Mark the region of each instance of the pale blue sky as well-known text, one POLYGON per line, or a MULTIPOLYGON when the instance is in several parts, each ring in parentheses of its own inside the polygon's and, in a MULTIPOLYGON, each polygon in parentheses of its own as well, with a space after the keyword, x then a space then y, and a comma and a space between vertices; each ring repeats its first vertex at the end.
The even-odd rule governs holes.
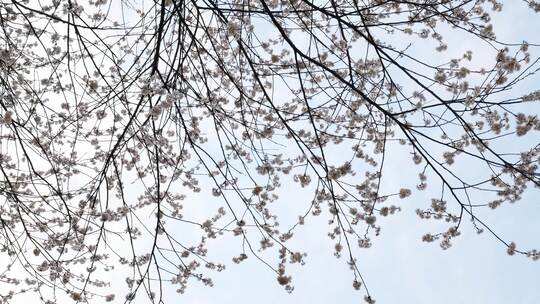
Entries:
MULTIPOLYGON (((448 226, 419 219, 415 212, 416 208, 425 208, 440 189, 435 186, 425 192, 415 193, 407 199, 394 201, 403 211, 391 217, 377 219, 382 229, 380 237, 372 237, 373 248, 356 251, 359 267, 370 291, 379 304, 393 303, 414 304, 485 304, 531 304, 540 303, 540 261, 535 262, 522 256, 508 256, 504 246, 487 233, 478 235, 465 217, 461 235, 453 241, 454 246, 444 251, 435 243, 423 243, 420 238, 423 234, 444 229, 448 226)), ((293 276, 294 291, 290 294, 277 284, 276 275, 252 256, 239 265, 232 263, 231 258, 241 252, 241 239, 229 236, 209 241, 209 259, 227 264, 227 269, 220 273, 211 273, 215 286, 210 288, 193 281, 182 296, 174 292, 175 287, 165 285, 165 303, 223 304, 254 303, 266 304, 275 303, 363 303, 364 290, 356 291, 352 288, 352 273, 348 268, 345 258, 337 259, 332 255, 335 242, 326 237, 328 230, 327 215, 316 218, 310 217, 306 225, 299 228, 296 236, 288 244, 308 253, 305 266, 288 266, 287 273, 293 276)), ((523 200, 513 205, 504 205, 495 210, 478 210, 477 214, 506 240, 516 242, 521 249, 540 248, 540 210, 538 189, 531 189, 523 200)), ((501 15, 494 17, 496 30, 502 40, 519 43, 523 40, 539 42, 540 17, 526 10, 522 1, 504 1, 506 5, 501 15)), ((385 186, 394 189, 404 184, 415 186, 417 171, 403 164, 402 154, 410 164, 409 152, 396 147, 389 155, 385 169, 385 186)), ((299 186, 283 184, 280 201, 280 212, 295 217, 310 204, 311 195, 307 190, 295 190, 299 186)), ((215 211, 222 204, 213 198, 195 196, 186 203, 186 212, 197 215, 215 211)), ((449 53, 462 54, 465 49, 482 50, 486 46, 474 45, 457 34, 448 41, 449 53)), ((113 288, 118 294, 118 303, 127 290, 123 275, 111 275, 113 288)), ((540 77, 534 77, 522 85, 523 94, 540 87, 540 77)), ((540 114, 538 105, 531 105, 523 110, 540 114)), ((423 45, 414 45, 410 50, 422 55, 423 45)), ((487 53, 475 53, 474 58, 489 60, 487 53)), ((148 299, 142 295, 134 303, 148 303, 148 299)), ((467 168, 474 178, 475 168, 467 168)), ((540 55, 539 49, 534 49, 533 54, 540 55)), ((178 232, 188 234, 189 230, 178 232)))
MULTIPOLYGON (((431 304, 482 303, 494 304, 503 303, 529 304, 540 303, 540 262, 535 262, 522 256, 508 256, 505 247, 488 234, 477 234, 468 220, 463 224, 462 235, 455 239, 453 247, 443 252, 436 243, 429 244, 421 242, 421 236, 427 232, 433 232, 437 224, 419 220, 414 211, 424 206, 439 189, 435 187, 424 193, 416 194, 399 203, 403 210, 400 214, 381 220, 383 229, 380 237, 373 237, 373 247, 363 251, 357 256, 360 268, 377 303, 431 304)), ((190 303, 362 303, 363 292, 354 291, 351 287, 351 273, 343 259, 337 261, 332 253, 333 242, 325 236, 324 229, 326 218, 319 218, 304 227, 299 234, 302 240, 292 240, 302 244, 309 253, 306 266, 287 268, 293 276, 295 291, 290 295, 276 284, 275 276, 253 258, 240 265, 231 264, 225 272, 215 276, 215 287, 208 289, 195 284, 177 301, 190 303)), ((506 240, 513 241, 527 249, 540 247, 540 206, 538 202, 538 190, 530 190, 523 200, 513 205, 505 205, 495 210, 479 210, 477 214, 489 224, 506 240)), ((526 9, 525 4, 517 1, 505 1, 503 13, 494 17, 495 30, 501 40, 518 43, 525 40, 531 43, 539 42, 537 31, 540 26, 540 18, 526 9)), ((490 60, 491 54, 481 52, 486 46, 475 45, 458 34, 449 41, 449 52, 459 53, 472 48, 476 60, 490 60)), ((393 164, 388 165, 386 174, 396 174, 391 183, 397 185, 407 177, 407 171, 395 154, 393 164)), ((212 249, 235 254, 226 238, 210 245, 212 249)), ((529 90, 538 89, 539 77, 535 77, 522 85, 523 95, 529 90)), ((302 202, 306 197, 289 193, 283 197, 283 201, 302 202)), ((529 105, 524 111, 538 113, 538 105, 529 105)), ((469 168, 472 177, 475 172, 475 168, 469 168)), ((414 45, 418 48, 421 53, 422 45, 414 45)), ((536 49, 533 54, 540 54, 536 49)))

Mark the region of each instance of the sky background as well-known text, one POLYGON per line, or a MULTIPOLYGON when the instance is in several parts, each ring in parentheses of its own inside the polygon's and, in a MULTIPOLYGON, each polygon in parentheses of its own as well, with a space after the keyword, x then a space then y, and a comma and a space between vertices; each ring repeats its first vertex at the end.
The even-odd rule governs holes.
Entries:
MULTIPOLYGON (((462 235, 453 240, 453 247, 443 251, 436 242, 428 244, 421 241, 421 236, 438 228, 438 224, 420 220, 415 213, 415 209, 425 207, 437 186, 423 193, 415 193, 404 201, 398 202, 403 211, 395 216, 377 219, 383 228, 380 237, 372 237, 373 247, 364 250, 357 256, 360 268, 370 291, 378 303, 426 304, 431 303, 449 304, 460 303, 521 303, 525 304, 540 303, 540 263, 521 256, 509 256, 504 246, 487 233, 477 234, 469 221, 464 220, 462 235)), ((309 253, 304 267, 288 267, 296 290, 289 294, 276 284, 275 276, 259 262, 252 258, 239 265, 230 263, 227 270, 214 276, 215 286, 210 289, 194 284, 177 300, 186 303, 362 303, 363 292, 354 291, 351 285, 352 274, 343 258, 336 260, 332 251, 333 242, 318 230, 325 225, 326 218, 321 217, 310 222, 301 230, 302 248, 309 253)), ((537 248, 540 243, 540 207, 538 200, 538 190, 529 190, 521 201, 513 205, 506 204, 494 210, 481 210, 477 213, 506 240, 513 241, 524 249, 537 248)), ((495 31, 500 40, 519 44, 524 40, 530 43, 539 42, 540 18, 519 1, 504 1, 503 13, 493 15, 495 31)), ((484 63, 493 59, 494 50, 460 34, 449 36, 447 40, 449 47, 447 53, 459 55, 470 49, 474 51, 473 62, 484 63)), ((386 173, 394 176, 389 183, 395 186, 407 181, 407 166, 404 167, 398 151, 392 154, 392 158, 386 166, 386 173)), ((520 87, 524 94, 538 88, 539 78, 534 76, 520 87)), ((210 250, 227 252, 231 245, 226 238, 210 245, 210 250)), ((302 193, 288 192, 281 200, 296 202, 306 200, 302 193)), ((416 43, 410 50, 421 55, 425 45, 416 43)), ((530 114, 538 112, 538 106, 533 105, 520 109, 530 114)), ((469 174, 474 177, 476 168, 469 168, 469 174)), ((540 54, 535 49, 532 56, 540 54)), ((536 132, 535 139, 540 140, 536 132)), ((441 58, 433 58, 434 62, 441 58)))
MULTIPOLYGON (((540 263, 519 255, 509 257, 504 246, 487 233, 477 234, 469 221, 464 218, 461 235, 453 240, 453 247, 443 251, 437 243, 423 243, 421 236, 448 226, 419 219, 415 212, 416 208, 425 208, 439 188, 433 187, 424 192, 414 192, 409 198, 394 202, 403 210, 394 216, 377 218, 382 228, 381 235, 372 239, 373 247, 357 251, 358 264, 370 292, 378 303, 426 304, 482 303, 496 304, 501 303, 531 304, 540 303, 540 263)), ((352 288, 352 274, 346 263, 346 258, 336 259, 333 254, 334 241, 328 238, 327 216, 311 217, 288 244, 308 253, 305 266, 287 266, 287 274, 292 276, 295 289, 290 295, 277 283, 275 274, 252 256, 240 264, 233 264, 230 258, 240 253, 240 239, 227 236, 208 242, 210 260, 226 263, 227 268, 223 273, 211 273, 215 286, 210 288, 192 281, 184 295, 178 295, 170 285, 165 290, 165 303, 223 304, 246 303, 363 303, 364 290, 356 291, 352 288)), ((521 201, 513 205, 505 204, 495 210, 478 210, 477 214, 505 240, 515 241, 520 249, 540 248, 539 194, 537 189, 528 191, 521 201)), ((501 40, 519 43, 526 40, 532 43, 539 42, 540 17, 526 9, 526 4, 520 1, 505 1, 503 12, 494 17, 495 31, 501 40)), ((403 156, 407 156, 406 163, 410 163, 410 154, 397 147, 390 152, 385 168, 385 183, 388 188, 396 189, 405 184, 415 185, 417 170, 404 164, 403 156)), ((291 186, 284 184, 281 193, 282 211, 294 217, 309 204, 311 198, 309 190, 297 190, 298 185, 291 186)), ((468 49, 475 50, 475 59, 489 61, 494 57, 487 45, 477 45, 457 34, 448 38, 448 57, 458 56, 468 49)), ((201 195, 192 195, 185 209, 193 215, 213 212, 222 204, 201 195)), ((120 300, 127 290, 123 274, 111 274, 112 288, 120 300)), ((523 94, 539 88, 540 78, 535 77, 522 84, 523 94)), ((421 56, 425 46, 416 43, 410 50, 421 56)), ((17 297, 16 303, 32 303, 32 297, 17 297)), ((538 113, 538 106, 530 106, 523 111, 538 113)), ((133 303, 148 303, 147 297, 141 296, 133 303)), ((474 178, 475 168, 469 168, 469 175, 474 178)), ((190 233, 179 228, 178 233, 190 233)), ((336 153, 333 157, 342 157, 336 153)))

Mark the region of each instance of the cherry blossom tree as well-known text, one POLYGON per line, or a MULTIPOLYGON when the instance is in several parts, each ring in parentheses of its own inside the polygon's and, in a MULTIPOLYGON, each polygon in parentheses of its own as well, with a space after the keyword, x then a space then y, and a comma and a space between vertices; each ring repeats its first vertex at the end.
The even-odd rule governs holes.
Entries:
POLYGON ((538 1, 459 0, 340 0, 318 1, 305 0, 197 1, 171 0, 5 0, 0 2, 0 106, 0 239, 1 256, 0 303, 10 303, 23 293, 35 293, 45 304, 65 299, 87 303, 143 301, 162 304, 164 290, 171 289, 182 294, 189 284, 213 285, 211 274, 248 258, 259 260, 287 291, 292 291, 295 282, 288 269, 296 267, 310 268, 309 253, 293 242, 307 232, 302 226, 320 216, 328 223, 320 237, 332 239, 334 255, 351 268, 351 285, 367 303, 374 303, 377 295, 370 292, 357 255, 385 232, 378 219, 398 214, 404 208, 415 208, 420 221, 441 221, 444 230, 427 232, 421 240, 448 249, 461 233, 484 233, 510 254, 540 259, 538 250, 519 246, 497 234, 497 224, 487 224, 477 212, 519 202, 524 195, 537 192, 540 185, 538 131, 540 90, 529 85, 540 67, 535 41, 499 41, 495 18, 509 6, 520 5, 540 12, 538 1), (207 246, 217 238, 232 238, 237 255, 213 257, 207 246), (111 276, 121 277, 127 284, 124 294, 110 292, 111 276), (417 205, 402 203, 417 192, 428 192, 432 199, 417 205), (282 198, 289 190, 304 193, 293 206, 282 198), (386 163, 397 158, 408 169, 398 172, 386 163), (387 178, 400 174, 403 185, 387 184, 387 178))

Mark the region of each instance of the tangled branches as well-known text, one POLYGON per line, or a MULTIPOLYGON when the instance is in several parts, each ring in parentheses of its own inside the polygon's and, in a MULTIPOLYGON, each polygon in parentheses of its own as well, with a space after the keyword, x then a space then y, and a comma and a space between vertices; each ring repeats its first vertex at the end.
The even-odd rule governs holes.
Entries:
MULTIPOLYGON (((444 231, 426 234, 422 239, 448 249, 461 231, 463 219, 471 220, 477 232, 486 231, 509 251, 538 259, 539 251, 522 249, 501 237, 477 215, 477 210, 518 202, 526 191, 535 191, 540 184, 537 108, 540 91, 519 86, 534 78, 539 67, 535 43, 499 41, 491 21, 504 7, 497 0, 393 1, 370 0, 206 1, 162 0, 146 1, 66 0, 35 1, 13 0, 0 2, 0 68, 1 72, 0 147, 1 180, 0 235, 3 264, 2 283, 13 291, 0 297, 5 303, 25 290, 38 293, 46 304, 67 296, 77 302, 127 301, 146 296, 149 302, 163 302, 163 287, 183 292, 190 280, 212 286, 211 272, 225 269, 223 262, 209 259, 208 242, 219 237, 236 239, 242 251, 231 259, 237 264, 252 256, 263 262, 289 292, 294 288, 286 266, 305 263, 307 253, 290 241, 305 232, 300 227, 317 215, 328 218, 327 233, 334 242, 335 257, 343 257, 352 269, 352 286, 363 291, 368 304, 374 302, 356 260, 358 249, 371 246, 371 237, 382 232, 377 220, 402 210, 400 201, 419 191, 437 190, 427 208, 416 210, 419 218, 441 220, 448 226, 444 231), (129 289, 125 295, 108 294, 108 272, 123 275, 129 289), (304 193, 293 207, 279 198, 292 188, 304 193), (446 37, 471 40, 472 50, 457 48, 446 37), (400 173, 408 181, 395 186, 385 180, 400 173), (406 169, 396 173, 388 163, 398 159, 406 169)), ((536 10, 534 1, 524 1, 524 5, 536 10)))

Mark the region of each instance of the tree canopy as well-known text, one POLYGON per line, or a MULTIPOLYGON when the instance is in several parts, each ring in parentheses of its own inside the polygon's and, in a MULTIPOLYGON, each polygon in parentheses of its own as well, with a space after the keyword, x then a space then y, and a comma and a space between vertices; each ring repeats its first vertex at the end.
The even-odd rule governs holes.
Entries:
POLYGON ((512 6, 522 6, 533 13, 540 11, 540 3, 534 1, 460 0, 249 0, 114 0, 5 0, 0 2, 0 266, 0 303, 15 301, 21 293, 36 293, 45 304, 68 298, 75 302, 163 302, 164 288, 182 293, 191 284, 213 285, 212 274, 249 258, 259 260, 287 291, 295 289, 290 267, 310 268, 308 252, 294 240, 314 232, 333 241, 328 250, 351 268, 351 285, 367 303, 374 303, 378 295, 369 292, 369 279, 363 276, 358 256, 384 232, 381 218, 395 216, 405 208, 415 209, 419 220, 436 221, 440 230, 429 231, 420 239, 447 250, 461 233, 483 233, 501 245, 501 250, 538 261, 540 254, 534 242, 520 246, 498 234, 496 223, 487 223, 480 214, 507 204, 517 204, 524 196, 538 195, 539 182, 539 44, 515 36, 512 42, 499 39, 496 17, 512 6), (208 244, 224 237, 236 253, 232 256, 213 256, 208 244), (128 283, 124 295, 110 292, 111 273, 128 283), (413 204, 404 202, 418 194, 429 199, 413 204), (318 229, 303 229, 312 222, 318 229))

